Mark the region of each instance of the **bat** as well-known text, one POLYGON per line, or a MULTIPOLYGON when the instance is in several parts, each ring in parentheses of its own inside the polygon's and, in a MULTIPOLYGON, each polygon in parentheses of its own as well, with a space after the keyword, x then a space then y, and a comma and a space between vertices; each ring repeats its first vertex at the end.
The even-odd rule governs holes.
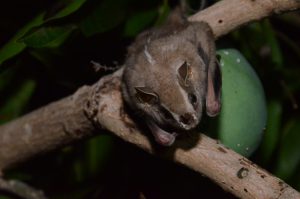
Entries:
POLYGON ((156 142, 164 146, 169 146, 173 144, 177 136, 196 127, 201 120, 204 109, 209 117, 214 117, 219 113, 221 108, 221 74, 219 65, 216 56, 214 38, 211 28, 206 22, 190 22, 181 14, 175 11, 169 17, 166 23, 160 27, 142 32, 128 49, 122 81, 122 92, 125 103, 135 112, 144 118, 145 122, 155 138, 156 142))

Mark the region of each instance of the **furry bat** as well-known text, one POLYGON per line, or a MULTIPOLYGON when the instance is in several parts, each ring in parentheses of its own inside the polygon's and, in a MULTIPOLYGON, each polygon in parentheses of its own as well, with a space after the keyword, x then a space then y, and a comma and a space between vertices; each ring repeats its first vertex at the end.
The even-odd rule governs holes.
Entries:
POLYGON ((143 116, 156 141, 162 145, 167 146, 172 145, 175 139, 178 134, 195 128, 201 120, 203 109, 206 109, 207 115, 213 117, 219 113, 221 106, 220 98, 221 88, 221 76, 219 66, 216 59, 214 39, 212 31, 208 24, 204 22, 188 22, 187 19, 177 12, 173 12, 168 19, 166 24, 158 28, 151 29, 140 34, 129 48, 123 75, 122 88, 123 97, 125 101, 131 109, 143 116))

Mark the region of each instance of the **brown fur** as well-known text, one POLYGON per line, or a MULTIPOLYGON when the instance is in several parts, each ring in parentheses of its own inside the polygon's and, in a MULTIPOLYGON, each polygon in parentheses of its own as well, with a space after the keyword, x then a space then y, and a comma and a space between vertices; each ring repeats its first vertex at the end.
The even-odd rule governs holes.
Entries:
MULTIPOLYGON (((216 102, 205 104, 220 104, 220 100, 215 97, 219 95, 211 90, 213 87, 218 93, 221 85, 212 85, 211 78, 207 78, 208 75, 213 75, 216 67, 214 40, 210 27, 205 22, 187 22, 183 17, 173 16, 169 17, 169 22, 164 26, 141 33, 133 44, 129 47, 127 60, 126 60, 122 87, 124 99, 131 108, 144 114, 147 120, 150 120, 158 126, 165 129, 171 127, 172 129, 187 130, 193 128, 200 122, 206 99, 215 100, 216 102), (141 101, 137 99, 137 87, 145 89, 157 98, 149 103, 141 101), (186 62, 188 65, 189 72, 187 77, 181 77, 177 70, 186 62), (207 87, 209 89, 211 97, 207 97, 207 87), (193 104, 191 99, 196 99, 197 102, 193 104)), ((219 111, 215 109, 209 112, 214 113, 219 111)), ((139 95, 147 95, 147 93, 140 92, 139 95)))

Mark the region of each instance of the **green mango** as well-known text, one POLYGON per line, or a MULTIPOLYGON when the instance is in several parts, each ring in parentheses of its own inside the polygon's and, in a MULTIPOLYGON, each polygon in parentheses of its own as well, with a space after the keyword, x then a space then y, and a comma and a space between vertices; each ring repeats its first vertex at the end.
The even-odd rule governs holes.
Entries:
POLYGON ((219 140, 225 145, 239 153, 247 157, 251 155, 258 147, 262 137, 266 125, 267 113, 266 103, 264 91, 261 82, 253 69, 240 52, 234 49, 224 49, 217 52, 221 57, 220 64, 222 75, 222 108, 219 116, 215 119, 213 121, 214 130, 219 140))

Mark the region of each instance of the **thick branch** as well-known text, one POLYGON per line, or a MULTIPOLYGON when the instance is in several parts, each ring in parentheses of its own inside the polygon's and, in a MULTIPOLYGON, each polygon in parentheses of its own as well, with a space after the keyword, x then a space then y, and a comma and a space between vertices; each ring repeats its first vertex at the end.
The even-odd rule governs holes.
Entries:
POLYGON ((182 140, 178 140, 172 148, 167 148, 158 150, 151 143, 147 136, 142 133, 128 115, 123 111, 122 98, 119 88, 120 84, 116 77, 112 77, 114 80, 116 90, 103 94, 100 90, 98 95, 99 104, 93 108, 99 110, 95 116, 105 129, 107 129, 123 139, 142 148, 148 152, 154 154, 173 160, 207 176, 226 190, 241 198, 285 198, 290 199, 295 198, 300 198, 300 194, 284 182, 278 178, 273 176, 247 159, 231 150, 214 140, 202 134, 199 136, 190 137, 182 140))
POLYGON ((68 143, 79 139, 85 136, 91 135, 94 128, 91 122, 84 113, 83 109, 88 98, 88 93, 90 92, 90 88, 86 86, 81 88, 73 95, 50 104, 42 108, 28 114, 5 125, 0 127, 0 170, 10 167, 14 164, 27 159, 37 154, 57 148, 68 143))
POLYGON ((189 18, 190 21, 206 21, 213 29, 214 34, 216 38, 226 34, 239 27, 253 21, 257 21, 261 19, 271 15, 294 10, 299 9, 300 1, 298 0, 223 0, 206 9, 202 11, 197 13, 189 18))
MULTIPOLYGON (((120 88, 120 77, 122 73, 122 69, 102 79, 94 85, 82 87, 73 95, 51 104, 0 127, 0 170, 6 169, 14 164, 31 157, 36 154, 53 149, 87 136, 92 135, 96 125, 100 125, 125 140, 138 146, 151 153, 156 153, 146 136, 142 134, 135 124, 123 110, 120 88)), ((237 196, 244 198, 300 198, 300 194, 285 183, 260 168, 243 157, 204 135, 176 142, 176 146, 161 151, 156 154, 173 160, 209 177, 219 185, 237 196), (191 142, 196 142, 196 146, 186 149, 191 142)), ((300 8, 300 2, 295 0, 224 0, 193 16, 189 20, 200 20, 207 21, 211 26, 217 38, 250 21, 258 20, 271 14, 300 8)))

